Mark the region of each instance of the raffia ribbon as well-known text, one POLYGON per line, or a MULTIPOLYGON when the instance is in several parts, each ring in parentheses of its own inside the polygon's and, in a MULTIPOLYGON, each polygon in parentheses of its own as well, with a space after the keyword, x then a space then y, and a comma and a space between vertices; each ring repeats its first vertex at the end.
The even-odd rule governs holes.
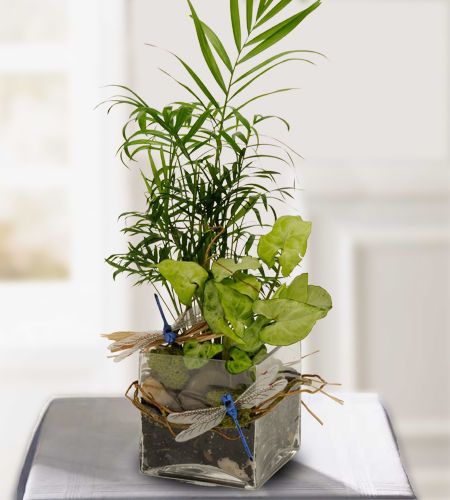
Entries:
MULTIPOLYGON (((114 358, 115 363, 121 361, 137 351, 147 351, 153 348, 158 347, 166 343, 164 336, 162 331, 141 332, 123 331, 101 335, 105 338, 112 341, 108 348, 112 355, 108 357, 114 358)), ((183 344, 194 339, 198 342, 202 342, 220 337, 221 335, 214 334, 210 331, 207 323, 196 314, 197 320, 193 326, 187 310, 179 317, 172 326, 173 330, 177 332, 176 344, 183 344)))
MULTIPOLYGON (((339 404, 344 404, 344 401, 337 397, 328 393, 324 389, 328 386, 334 386, 341 385, 327 382, 321 376, 313 374, 300 374, 290 379, 285 389, 270 399, 265 401, 260 406, 250 409, 250 417, 249 424, 271 412, 275 407, 287 397, 304 393, 315 394, 319 393, 323 394, 339 404)), ((174 428, 184 428, 184 425, 170 423, 167 419, 167 415, 174 412, 171 409, 159 403, 135 380, 127 389, 125 396, 141 413, 155 422, 167 428, 167 429, 174 438, 176 435, 174 428), (134 389, 133 393, 130 397, 130 391, 134 389)), ((220 435, 225 439, 230 440, 235 440, 239 439, 239 435, 230 435, 217 427, 211 430, 220 435)), ((309 408, 304 401, 301 401, 302 406, 323 426, 322 420, 309 408)))

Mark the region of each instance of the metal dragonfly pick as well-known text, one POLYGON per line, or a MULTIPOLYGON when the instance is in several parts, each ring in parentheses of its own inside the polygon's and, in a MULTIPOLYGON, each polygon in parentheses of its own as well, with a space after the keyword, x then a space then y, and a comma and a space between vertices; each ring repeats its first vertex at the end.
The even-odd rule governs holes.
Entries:
POLYGON ((251 461, 253 461, 253 456, 239 423, 238 418, 238 411, 235 404, 234 400, 231 394, 227 393, 221 397, 221 401, 226 409, 226 413, 232 418, 235 425, 239 434, 241 440, 246 453, 251 461))
POLYGON ((165 341, 170 345, 171 344, 175 342, 177 336, 173 331, 171 326, 168 322, 165 316, 161 305, 159 296, 155 293, 154 297, 161 316, 163 321, 163 333, 165 341))

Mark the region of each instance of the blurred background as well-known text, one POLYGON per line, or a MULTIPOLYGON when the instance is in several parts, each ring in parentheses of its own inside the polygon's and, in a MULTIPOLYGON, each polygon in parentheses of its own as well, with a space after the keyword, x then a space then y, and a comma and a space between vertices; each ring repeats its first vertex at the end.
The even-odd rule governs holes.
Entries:
MULTIPOLYGON (((288 140, 306 158, 297 165, 301 188, 296 208, 314 224, 306 267, 315 283, 325 286, 333 295, 334 309, 305 342, 304 352, 320 348, 320 354, 308 360, 308 368, 342 383, 344 391, 378 391, 393 420, 413 485, 422 500, 444 500, 450 497, 450 0, 327 0, 284 45, 324 52, 329 58, 316 66, 286 66, 261 87, 298 86, 300 90, 289 97, 275 97, 258 106, 258 111, 282 114, 293 124, 288 140)), ((137 169, 126 170, 115 156, 125 115, 118 111, 106 118, 105 110, 94 111, 94 106, 114 92, 103 86, 114 83, 128 84, 156 107, 186 96, 158 70, 159 66, 182 74, 165 53, 145 46, 147 42, 175 51, 204 71, 185 3, 179 0, 0 0, 0 395, 0 498, 11 499, 26 447, 44 406, 56 395, 121 395, 138 370, 134 358, 116 366, 108 359, 100 333, 127 328, 150 328, 158 325, 150 289, 134 287, 124 278, 115 282, 103 258, 126 247, 117 218, 122 211, 142 208, 144 196, 137 169)), ((195 0, 199 12, 231 44, 226 0, 195 0)))

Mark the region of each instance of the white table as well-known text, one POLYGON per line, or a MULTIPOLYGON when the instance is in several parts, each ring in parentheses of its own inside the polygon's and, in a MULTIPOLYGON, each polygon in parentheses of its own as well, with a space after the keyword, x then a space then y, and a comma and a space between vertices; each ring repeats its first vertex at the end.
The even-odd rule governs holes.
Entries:
POLYGON ((254 499, 272 498, 283 499, 332 499, 336 498, 407 499, 415 498, 403 467, 389 420, 376 395, 364 394, 348 394, 343 396, 346 402, 343 408, 326 398, 316 396, 308 402, 326 423, 323 428, 304 411, 302 418, 302 447, 297 456, 272 478, 260 491, 248 491, 219 487, 202 487, 171 480, 147 477, 138 472, 138 448, 140 424, 139 412, 126 400, 119 398, 75 398, 55 399, 48 407, 36 431, 19 481, 17 498, 21 500, 106 499, 110 500, 155 499, 226 499, 246 497, 254 499))

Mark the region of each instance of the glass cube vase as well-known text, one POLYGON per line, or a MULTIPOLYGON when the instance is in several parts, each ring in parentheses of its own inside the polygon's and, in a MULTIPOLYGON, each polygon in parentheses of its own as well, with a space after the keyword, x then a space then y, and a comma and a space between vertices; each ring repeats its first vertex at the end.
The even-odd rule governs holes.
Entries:
MULTIPOLYGON (((244 411, 239 415, 243 432, 253 456, 253 461, 249 459, 230 419, 217 428, 185 442, 177 442, 167 426, 142 412, 142 432, 140 444, 140 470, 146 475, 177 479, 195 484, 228 486, 253 490, 259 488, 296 454, 300 446, 300 395, 293 395, 284 398, 274 409, 258 419, 246 424, 244 411)), ((145 408, 157 417, 161 415, 161 409, 149 402, 145 397, 145 391, 160 405, 174 412, 186 411, 220 405, 220 396, 229 393, 236 396, 242 392, 273 364, 290 363, 288 370, 300 372, 300 347, 276 348, 254 368, 234 376, 226 370, 224 360, 198 360, 203 366, 193 369, 187 368, 184 356, 140 352, 140 385, 143 391, 141 402, 145 408)), ((186 363, 192 367, 192 357, 186 363)))

